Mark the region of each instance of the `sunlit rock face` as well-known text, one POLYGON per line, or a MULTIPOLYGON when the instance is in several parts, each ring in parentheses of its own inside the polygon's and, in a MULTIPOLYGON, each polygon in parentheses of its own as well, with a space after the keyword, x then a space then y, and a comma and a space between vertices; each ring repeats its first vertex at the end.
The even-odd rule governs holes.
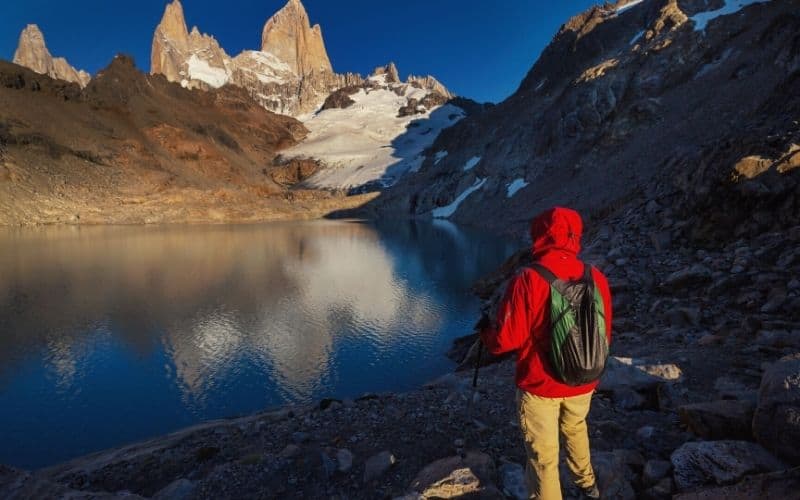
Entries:
POLYGON ((151 56, 151 74, 162 74, 170 81, 179 83, 185 87, 207 89, 232 84, 245 88, 252 97, 267 109, 284 114, 295 115, 315 110, 333 89, 360 83, 360 76, 349 74, 339 75, 334 73, 327 55, 319 25, 311 27, 307 12, 300 1, 292 0, 266 22, 262 34, 262 50, 245 50, 234 58, 228 55, 214 37, 203 33, 196 26, 189 31, 186 24, 183 7, 179 0, 174 0, 166 9, 153 37, 151 56))
POLYGON ((230 65, 231 59, 212 36, 201 33, 196 26, 190 32, 187 28, 182 5, 178 0, 166 6, 161 22, 156 28, 153 38, 151 54, 151 74, 163 74, 168 80, 178 82, 187 87, 218 88, 230 80, 230 65))
POLYGON ((36 24, 29 24, 20 34, 18 46, 15 52, 13 62, 41 74, 45 74, 53 78, 73 82, 84 88, 92 78, 86 71, 74 69, 63 57, 53 57, 47 48, 43 34, 36 24))
POLYGON ((265 23, 262 34, 262 51, 273 54, 279 59, 287 63, 297 75, 304 77, 316 72, 329 72, 333 71, 323 40, 321 28, 319 23, 311 27, 308 14, 300 0, 291 0, 265 23))

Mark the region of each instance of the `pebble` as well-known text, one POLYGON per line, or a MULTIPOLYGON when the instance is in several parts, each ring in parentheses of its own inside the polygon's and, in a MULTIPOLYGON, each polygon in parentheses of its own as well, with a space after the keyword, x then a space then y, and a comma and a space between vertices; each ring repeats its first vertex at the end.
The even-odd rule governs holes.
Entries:
POLYGON ((395 456, 390 451, 383 451, 369 458, 365 463, 364 476, 364 482, 367 483, 380 477, 388 471, 396 462, 395 456))
POLYGON ((353 454, 347 449, 338 449, 336 455, 336 460, 338 464, 338 470, 344 473, 349 472, 352 467, 353 461, 353 454))
POLYGON ((655 433, 655 428, 652 426, 643 426, 637 430, 636 434, 639 439, 643 441, 651 439, 655 433))

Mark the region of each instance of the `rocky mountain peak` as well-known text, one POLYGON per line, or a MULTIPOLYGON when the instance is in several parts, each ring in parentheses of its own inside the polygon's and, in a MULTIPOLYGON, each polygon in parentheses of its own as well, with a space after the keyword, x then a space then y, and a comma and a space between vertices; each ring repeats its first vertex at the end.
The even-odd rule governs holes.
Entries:
POLYGON ((375 76, 386 75, 386 83, 400 83, 400 79, 398 70, 394 62, 390 62, 388 65, 376 67, 371 76, 375 76))
POLYGON ((452 93, 440 82, 434 77, 430 75, 422 76, 409 75, 406 81, 406 83, 418 88, 435 92, 447 98, 452 98, 457 96, 452 93))
POLYGON ((154 33, 151 54, 151 74, 164 74, 171 80, 177 79, 179 70, 177 61, 172 53, 176 52, 185 53, 189 46, 189 33, 185 21, 183 7, 179 0, 175 0, 167 5, 161 20, 154 33))
POLYGON ((188 43, 189 34, 185 20, 183 7, 180 0, 175 0, 166 6, 163 16, 157 30, 160 30, 162 35, 176 43, 183 42, 188 43))
POLYGON ((267 21, 262 32, 262 51, 270 53, 288 64, 297 75, 303 77, 315 72, 329 72, 333 71, 324 43, 320 26, 316 25, 311 27, 309 18, 304 6, 300 0, 291 0, 267 21))
POLYGON ((92 78, 87 72, 73 68, 64 58, 53 58, 46 46, 44 35, 36 24, 29 24, 20 34, 18 46, 13 59, 14 63, 28 68, 38 73, 47 75, 53 78, 76 83, 84 88, 92 78))
POLYGON ((21 33, 19 39, 18 47, 15 53, 14 62, 25 66, 39 73, 47 73, 47 61, 51 60, 51 55, 48 50, 45 43, 43 34, 36 24, 29 24, 21 33))
POLYGON ((166 6, 163 16, 153 35, 151 55, 151 74, 163 74, 170 81, 179 82, 186 87, 218 88, 228 82, 230 78, 228 67, 230 58, 212 36, 201 33, 198 27, 194 26, 190 32, 187 28, 183 8, 179 0, 175 0, 166 6))

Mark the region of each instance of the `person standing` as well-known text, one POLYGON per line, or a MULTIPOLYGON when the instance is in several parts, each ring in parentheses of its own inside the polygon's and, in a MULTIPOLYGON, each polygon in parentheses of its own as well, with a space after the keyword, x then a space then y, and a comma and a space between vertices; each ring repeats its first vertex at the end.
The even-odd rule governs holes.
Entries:
POLYGON ((611 295, 606 277, 596 268, 586 265, 578 257, 583 226, 580 215, 572 209, 556 207, 537 215, 530 224, 534 265, 520 270, 510 281, 494 319, 484 316, 479 326, 481 340, 490 353, 497 355, 513 351, 517 353, 516 378, 519 421, 527 454, 526 477, 531 498, 554 500, 562 498, 559 474, 559 434, 563 435, 567 454, 567 463, 574 476, 576 484, 588 498, 600 498, 595 475, 592 467, 586 418, 589 412, 592 396, 605 363, 611 338, 611 295), (566 304, 559 290, 570 296, 575 296, 563 285, 586 283, 593 302, 585 308, 597 319, 581 340, 579 331, 576 350, 568 346, 562 348, 553 343, 554 338, 564 339, 561 321, 573 321, 566 326, 580 326, 582 313, 573 314, 573 320, 564 320, 567 315, 556 307, 566 304), (571 360, 563 357, 571 351, 591 352, 582 358, 595 357, 587 361, 593 371, 571 378, 568 373, 571 360), (554 349, 562 356, 553 358, 554 349), (560 317, 552 319, 551 310, 560 317), (592 330, 596 345, 592 345, 592 330))

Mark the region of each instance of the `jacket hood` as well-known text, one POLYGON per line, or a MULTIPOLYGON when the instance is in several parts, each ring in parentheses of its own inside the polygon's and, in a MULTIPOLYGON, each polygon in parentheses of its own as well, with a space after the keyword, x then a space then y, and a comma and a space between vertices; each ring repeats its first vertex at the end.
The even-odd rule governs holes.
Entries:
POLYGON ((580 243, 583 229, 582 217, 577 212, 571 209, 559 207, 554 207, 536 216, 531 223, 532 250, 534 257, 539 257, 546 253, 553 251, 562 251, 577 255, 581 249, 580 243))

